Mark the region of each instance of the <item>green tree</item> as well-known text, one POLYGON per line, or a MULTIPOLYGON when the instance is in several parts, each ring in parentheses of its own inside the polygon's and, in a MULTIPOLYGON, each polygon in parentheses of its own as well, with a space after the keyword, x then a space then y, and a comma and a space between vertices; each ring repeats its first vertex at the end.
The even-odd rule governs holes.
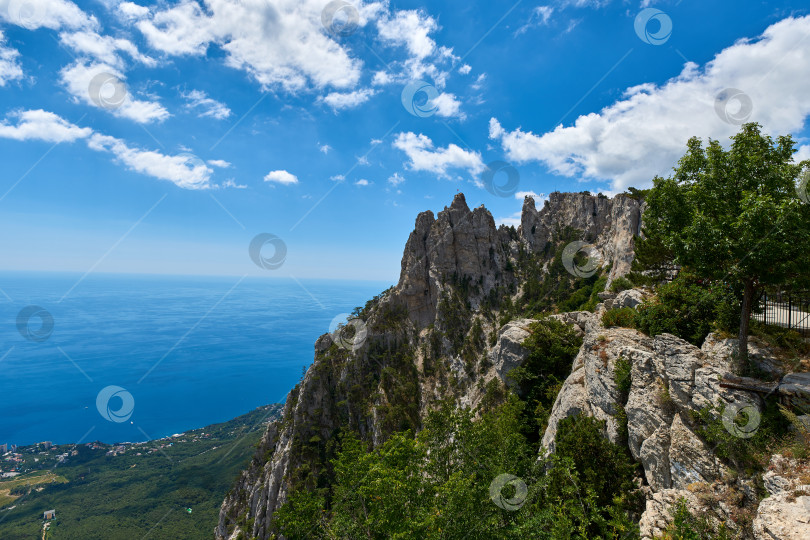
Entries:
POLYGON ((692 138, 672 177, 664 179, 657 177, 647 199, 648 205, 644 220, 651 235, 659 238, 664 249, 671 250, 676 264, 690 268, 702 277, 728 283, 742 291, 739 333, 739 353, 736 368, 739 372, 747 363, 749 322, 755 294, 766 286, 784 286, 807 281, 810 261, 810 208, 797 195, 796 182, 803 166, 810 162, 792 163, 795 144, 790 136, 780 136, 775 140, 761 133, 759 124, 749 122, 733 137, 730 148, 726 149, 716 140, 710 139, 705 149, 699 138, 692 138))

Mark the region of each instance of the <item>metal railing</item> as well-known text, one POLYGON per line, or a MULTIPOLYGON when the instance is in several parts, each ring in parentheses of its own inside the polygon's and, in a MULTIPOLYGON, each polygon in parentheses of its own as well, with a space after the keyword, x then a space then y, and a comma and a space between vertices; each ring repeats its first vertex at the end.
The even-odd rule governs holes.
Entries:
POLYGON ((810 336, 810 291, 775 291, 762 293, 756 305, 757 307, 752 314, 753 319, 769 324, 792 329, 805 336, 810 336))

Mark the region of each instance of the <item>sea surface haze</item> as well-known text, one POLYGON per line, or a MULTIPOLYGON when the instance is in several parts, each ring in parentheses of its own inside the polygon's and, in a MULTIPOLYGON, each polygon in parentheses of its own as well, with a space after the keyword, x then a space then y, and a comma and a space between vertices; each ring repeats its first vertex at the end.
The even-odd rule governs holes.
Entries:
MULTIPOLYGON (((28 444, 48 440, 56 443, 145 441, 230 419, 261 405, 281 401, 301 377, 303 368, 312 362, 314 340, 327 331, 334 317, 352 310, 388 287, 391 283, 273 278, 209 277, 92 274, 75 286, 81 274, 2 272, 0 276, 0 377, 0 443, 28 444), (17 319, 22 309, 32 305, 43 307, 53 318, 53 332, 43 341, 29 340, 19 332, 17 319), (110 387, 102 396, 99 410, 99 393, 110 387)), ((41 320, 36 314, 28 326, 36 334, 41 320)))

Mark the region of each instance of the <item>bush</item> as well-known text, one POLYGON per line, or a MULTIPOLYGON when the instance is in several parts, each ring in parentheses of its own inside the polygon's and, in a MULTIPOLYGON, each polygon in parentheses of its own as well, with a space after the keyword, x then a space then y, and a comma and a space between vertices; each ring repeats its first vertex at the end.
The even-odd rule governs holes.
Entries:
POLYGON ((691 514, 685 499, 681 498, 674 507, 673 520, 661 537, 665 540, 731 540, 733 537, 724 524, 720 525, 719 530, 715 531, 710 520, 705 517, 691 514))
POLYGON ((621 356, 615 361, 614 374, 614 379, 623 401, 627 399, 631 386, 631 375, 632 365, 631 361, 621 356))
POLYGON ((630 280, 623 276, 620 276, 612 282, 610 287, 610 291, 616 293, 633 288, 633 284, 630 280))
POLYGON ((710 331, 717 329, 731 331, 739 327, 739 302, 731 289, 721 284, 704 282, 683 271, 674 281, 658 287, 656 299, 642 303, 637 309, 638 315, 635 320, 636 328, 649 335, 653 336, 663 333, 671 333, 700 347, 710 331))
POLYGON ((773 347, 785 349, 795 355, 804 355, 810 353, 810 343, 806 342, 799 333, 794 330, 774 325, 764 324, 763 322, 752 319, 750 324, 751 334, 760 338, 773 347))
POLYGON ((604 312, 602 316, 602 324, 606 327, 612 327, 616 326, 630 328, 636 328, 636 323, 637 311, 632 308, 626 307, 624 308, 612 309, 604 312))
POLYGON ((597 505, 605 507, 619 499, 623 501, 621 506, 630 511, 641 511, 643 500, 634 483, 635 464, 624 448, 609 441, 604 434, 604 422, 584 415, 575 415, 559 421, 556 439, 556 454, 563 458, 567 457, 573 460, 577 472, 586 487, 595 490, 597 505))
MULTIPOLYGON (((752 474, 766 465, 771 455, 796 438, 790 435, 790 420, 780 410, 777 399, 772 396, 766 400, 765 407, 755 425, 754 434, 747 438, 741 438, 730 432, 723 423, 722 418, 725 411, 725 406, 703 408, 696 416, 697 424, 696 433, 713 448, 715 455, 738 470, 752 474)), ((744 409, 739 411, 733 421, 740 426, 746 425, 750 420, 744 409)))
MULTIPOLYGON (((517 384, 517 394, 524 400, 533 406, 540 432, 544 431, 551 408, 562 383, 570 372, 572 363, 582 343, 582 339, 568 326, 555 319, 543 318, 529 326, 530 336, 525 339, 522 344, 530 353, 522 365, 510 371, 507 376, 517 384)), ((536 433, 532 435, 532 440, 537 437, 536 433)))

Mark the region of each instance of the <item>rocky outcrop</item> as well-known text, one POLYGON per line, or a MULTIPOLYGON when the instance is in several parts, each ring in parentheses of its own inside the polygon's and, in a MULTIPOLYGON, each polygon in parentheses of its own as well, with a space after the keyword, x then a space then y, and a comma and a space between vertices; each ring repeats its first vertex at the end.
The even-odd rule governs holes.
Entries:
MULTIPOLYGON (((758 539, 810 538, 810 475, 810 470, 802 470, 795 461, 777 459, 763 479, 770 496, 760 503, 754 479, 729 469, 697 434, 693 416, 703 409, 715 407, 734 412, 745 409, 750 420, 744 427, 724 419, 724 425, 731 435, 743 438, 757 430, 763 405, 760 392, 728 387, 723 383, 737 349, 735 341, 710 334, 700 348, 667 333, 651 338, 631 329, 602 327, 599 322, 604 306, 615 301, 616 295, 606 295, 596 314, 583 314, 588 322, 581 349, 555 402, 541 443, 552 452, 559 421, 571 415, 584 414, 605 421, 605 435, 613 442, 627 445, 632 455, 641 465, 648 494, 646 508, 640 520, 642 538, 657 538, 671 522, 675 504, 684 499, 689 510, 701 515, 716 526, 722 524, 736 535, 746 535, 734 521, 742 514, 756 512, 754 531, 758 539), (616 369, 620 360, 631 364, 631 387, 624 403, 616 385, 616 369), (627 431, 620 429, 623 415, 617 413, 622 407, 627 431)), ((784 400, 803 403, 809 394, 807 374, 790 374, 772 385, 784 400)), ((773 353, 760 344, 751 343, 752 359, 761 366, 775 366, 773 353)))
POLYGON ((763 476, 763 482, 769 496, 760 503, 753 524, 754 535, 757 540, 771 540, 775 538, 782 540, 804 540, 810 537, 810 469, 803 467, 795 460, 779 455, 773 455, 769 469, 763 476))
MULTIPOLYGON (((286 499, 290 484, 318 472, 311 469, 307 452, 322 452, 323 446, 340 428, 350 428, 375 445, 384 440, 393 421, 388 415, 393 394, 382 376, 383 369, 398 369, 394 384, 407 385, 415 394, 406 418, 395 419, 417 429, 433 402, 451 396, 459 405, 476 407, 490 383, 509 384, 508 372, 525 360, 527 352, 520 345, 527 335, 528 320, 515 320, 501 328, 479 313, 484 305, 518 292, 522 285, 515 273, 521 257, 529 256, 549 260, 549 248, 562 240, 561 230, 579 231, 575 238, 595 245, 611 268, 610 279, 628 272, 633 253, 633 238, 639 232, 641 211, 638 201, 622 195, 609 199, 600 195, 554 193, 539 212, 530 196, 525 199, 520 228, 496 227, 493 217, 483 206, 470 210, 462 193, 456 196, 451 205, 435 215, 431 211, 420 213, 406 244, 398 284, 372 304, 362 318, 368 336, 357 346, 343 347, 328 335, 321 336, 315 348, 315 359, 301 382, 287 397, 282 420, 267 430, 254 458, 222 505, 216 535, 219 540, 242 534, 264 540, 271 535, 273 513, 286 499), (480 364, 471 366, 458 349, 462 337, 446 330, 449 316, 468 326, 477 319, 483 336, 494 336, 494 345, 476 344, 480 364), (462 300, 455 299, 452 292, 461 288, 466 292, 462 300)), ((589 335, 598 324, 591 313, 561 314, 564 321, 575 326, 583 335, 589 335)), ((599 391, 603 401, 580 404, 611 422, 611 389, 607 387, 599 391)), ((601 377, 588 366, 589 381, 597 384, 601 377)))
POLYGON ((611 199, 600 195, 595 197, 585 193, 556 193, 551 193, 541 210, 536 210, 532 199, 527 197, 523 207, 519 232, 532 249, 539 250, 552 240, 557 232, 567 226, 582 231, 585 240, 594 245, 600 252, 604 262, 612 265, 609 281, 628 273, 633 259, 634 237, 639 235, 641 230, 641 207, 638 200, 624 195, 618 195, 611 199))
POLYGON ((506 275, 505 271, 511 250, 510 237, 505 229, 498 230, 491 214, 482 206, 470 212, 463 194, 457 194, 449 208, 445 208, 435 219, 431 211, 423 212, 417 217, 415 228, 408 239, 402 259, 400 279, 394 295, 404 303, 411 319, 419 326, 425 326, 434 322, 439 301, 447 279, 455 275, 457 279, 473 277, 480 286, 480 293, 471 298, 476 308, 480 298, 497 285, 514 280, 513 276, 506 275))

